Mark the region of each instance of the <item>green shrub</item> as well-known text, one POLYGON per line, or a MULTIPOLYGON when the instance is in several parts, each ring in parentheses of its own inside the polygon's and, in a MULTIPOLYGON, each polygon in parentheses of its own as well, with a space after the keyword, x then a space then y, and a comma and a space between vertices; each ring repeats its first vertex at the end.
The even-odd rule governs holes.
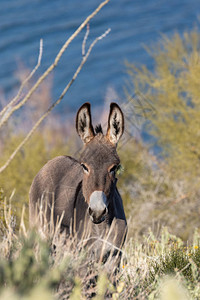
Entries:
POLYGON ((154 137, 154 145, 160 146, 161 155, 167 163, 165 167, 167 168, 173 178, 187 179, 190 183, 200 175, 199 162, 199 156, 200 142, 199 135, 200 101, 200 87, 199 83, 200 71, 200 58, 199 54, 200 46, 200 35, 198 29, 193 31, 184 33, 183 38, 177 33, 170 39, 165 36, 155 45, 149 51, 154 61, 154 67, 153 71, 148 70, 145 66, 138 67, 132 64, 128 64, 128 69, 134 91, 138 96, 142 95, 143 102, 144 106, 149 106, 151 113, 147 115, 149 122, 146 123, 145 130, 154 137))
MULTIPOLYGON (((200 87, 199 83, 200 71, 200 34, 198 29, 186 32, 182 36, 177 33, 169 39, 164 35, 158 43, 147 49, 152 57, 154 65, 153 70, 149 70, 146 66, 140 66, 133 64, 127 64, 127 68, 130 76, 130 83, 128 91, 130 103, 136 106, 140 101, 141 111, 144 114, 143 131, 151 138, 143 144, 151 151, 156 150, 157 155, 151 158, 153 167, 149 169, 153 181, 149 181, 149 185, 143 184, 137 188, 141 190, 132 201, 138 203, 136 211, 134 207, 129 213, 137 217, 134 226, 138 227, 137 224, 144 224, 139 229, 140 234, 146 232, 147 228, 153 224, 158 227, 162 224, 166 225, 177 235, 186 240, 192 236, 194 229, 199 227, 199 188, 200 178, 199 157, 200 141, 199 137, 200 99, 200 87), (145 217, 139 219, 140 214, 145 217), (136 98, 130 96, 134 93, 136 98)), ((145 167, 143 168, 143 178, 147 179, 145 167)), ((134 169, 130 168, 129 172, 134 174, 134 169)), ((133 188, 133 192, 135 189, 135 181, 133 181, 133 188)))

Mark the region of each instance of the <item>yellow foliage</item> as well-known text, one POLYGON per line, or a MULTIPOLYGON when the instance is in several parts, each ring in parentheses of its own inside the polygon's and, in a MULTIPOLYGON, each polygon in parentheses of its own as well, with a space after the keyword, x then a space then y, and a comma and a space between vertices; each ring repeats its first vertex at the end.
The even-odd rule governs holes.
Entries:
MULTIPOLYGON (((44 131, 43 129, 43 135, 41 132, 36 133, 21 151, 17 154, 15 158, 6 169, 5 171, 0 174, 0 186, 3 190, 6 197, 9 198, 12 192, 15 191, 15 194, 12 201, 16 211, 14 213, 19 220, 23 204, 28 204, 28 193, 33 179, 42 166, 49 160, 58 155, 63 155, 67 154, 69 148, 65 145, 63 141, 60 141, 58 136, 58 141, 55 145, 49 146, 48 139, 43 137, 44 131)), ((0 157, 2 162, 6 161, 6 160, 12 152, 17 146, 20 142, 23 137, 22 133, 17 135, 12 135, 6 142, 4 146, 3 152, 0 157)), ((26 216, 26 221, 28 220, 28 216, 26 216)))

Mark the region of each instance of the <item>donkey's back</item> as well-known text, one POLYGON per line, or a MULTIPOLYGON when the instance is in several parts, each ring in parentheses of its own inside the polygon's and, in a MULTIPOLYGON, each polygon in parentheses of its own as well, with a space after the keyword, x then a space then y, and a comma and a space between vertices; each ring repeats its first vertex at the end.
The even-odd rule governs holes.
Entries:
POLYGON ((45 222, 51 222, 52 208, 54 217, 53 220, 55 224, 57 220, 57 216, 60 217, 64 213, 62 221, 62 226, 69 228, 71 220, 73 216, 73 212, 75 204, 75 200, 80 192, 80 187, 82 180, 82 169, 79 163, 73 158, 69 156, 58 156, 45 164, 35 177, 32 183, 30 190, 29 196, 30 200, 29 209, 29 217, 30 225, 33 226, 38 225, 38 216, 41 211, 45 212, 45 222))

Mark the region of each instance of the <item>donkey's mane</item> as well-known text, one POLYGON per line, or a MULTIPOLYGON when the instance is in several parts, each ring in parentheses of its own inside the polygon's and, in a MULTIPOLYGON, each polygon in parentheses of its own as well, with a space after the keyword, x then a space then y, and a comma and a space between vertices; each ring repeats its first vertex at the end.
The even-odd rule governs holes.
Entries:
POLYGON ((96 125, 95 129, 95 133, 98 134, 99 133, 103 134, 103 132, 101 124, 97 124, 99 125, 96 125))

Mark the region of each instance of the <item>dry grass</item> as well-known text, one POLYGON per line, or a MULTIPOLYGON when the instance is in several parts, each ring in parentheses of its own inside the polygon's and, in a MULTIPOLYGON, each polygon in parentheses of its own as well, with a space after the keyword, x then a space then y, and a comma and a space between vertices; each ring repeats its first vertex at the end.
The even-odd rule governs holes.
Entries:
POLYGON ((142 243, 135 238, 129 240, 123 248, 121 263, 117 271, 113 274, 106 272, 105 265, 88 256, 89 250, 83 246, 83 241, 78 241, 75 235, 66 239, 65 233, 60 234, 59 221, 56 226, 44 226, 42 231, 26 229, 23 220, 23 211, 19 233, 15 231, 15 224, 11 206, 5 204, 5 224, 1 226, 4 234, 1 238, 0 245, 0 293, 1 299, 39 299, 110 299, 159 299, 166 300, 199 299, 200 295, 200 238, 199 234, 194 234, 194 241, 190 246, 183 243, 181 239, 169 234, 167 229, 163 228, 161 234, 157 237, 150 231, 148 235, 143 237, 142 243))

